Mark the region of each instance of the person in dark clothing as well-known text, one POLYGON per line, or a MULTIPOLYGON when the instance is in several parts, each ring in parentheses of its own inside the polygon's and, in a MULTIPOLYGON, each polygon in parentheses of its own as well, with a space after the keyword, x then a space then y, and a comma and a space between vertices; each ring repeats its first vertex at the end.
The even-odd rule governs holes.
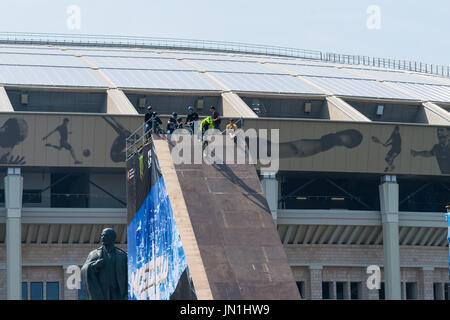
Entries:
POLYGON ((177 129, 183 129, 183 120, 181 117, 177 119, 176 128, 177 129))
POLYGON ((189 125, 191 135, 192 134, 194 134, 194 128, 195 122, 199 120, 199 117, 197 113, 195 112, 193 107, 189 105, 188 109, 188 113, 185 124, 189 125))
POLYGON ((153 115, 151 119, 151 129, 152 129, 154 133, 163 133, 163 131, 160 127, 161 124, 162 126, 162 122, 161 120, 158 116, 158 114, 157 112, 153 112, 153 115))
MULTIPOLYGON (((160 133, 162 130, 158 127, 163 123, 157 115, 157 112, 153 112, 152 107, 148 105, 147 109, 147 113, 145 115, 145 131, 147 136, 149 132, 153 130, 154 133, 160 133)), ((148 135, 146 138, 148 139, 148 135)))
POLYGON ((211 116, 213 123, 214 129, 219 129, 219 128, 221 121, 220 115, 216 110, 214 106, 211 106, 210 108, 211 116))
POLYGON ((173 132, 176 128, 177 120, 177 116, 178 116, 176 112, 173 112, 171 117, 168 119, 167 126, 166 130, 167 134, 172 134, 173 132))
POLYGON ((148 106, 147 109, 147 113, 145 115, 145 123, 148 124, 149 124, 149 122, 153 116, 153 113, 152 106, 148 106))

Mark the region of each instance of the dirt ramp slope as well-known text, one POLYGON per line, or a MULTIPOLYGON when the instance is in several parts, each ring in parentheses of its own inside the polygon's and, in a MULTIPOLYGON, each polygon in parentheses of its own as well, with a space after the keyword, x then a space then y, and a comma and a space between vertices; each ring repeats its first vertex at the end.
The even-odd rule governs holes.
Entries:
POLYGON ((238 299, 254 300, 259 299, 273 299, 277 300, 300 299, 299 293, 271 215, 254 165, 250 164, 232 165, 204 164, 174 164, 171 155, 172 145, 165 140, 155 139, 154 144, 173 210, 198 298, 219 300, 238 299))

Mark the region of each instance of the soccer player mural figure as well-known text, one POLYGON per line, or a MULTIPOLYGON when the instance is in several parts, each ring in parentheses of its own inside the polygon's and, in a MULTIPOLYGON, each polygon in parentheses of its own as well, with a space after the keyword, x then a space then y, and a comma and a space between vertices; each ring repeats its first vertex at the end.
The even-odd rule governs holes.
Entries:
POLYGON ((81 279, 86 297, 90 300, 128 300, 127 259, 127 253, 113 245, 116 238, 116 234, 114 230, 110 228, 105 228, 101 234, 101 240, 102 246, 90 252, 81 270, 81 279))
POLYGON ((27 138, 28 134, 28 126, 26 122, 22 119, 18 118, 9 118, 0 128, 0 164, 14 164, 21 165, 25 164, 25 160, 23 156, 18 156, 14 157, 11 153, 14 147, 22 142, 27 138))
POLYGON ((431 157, 435 157, 438 163, 441 173, 446 174, 450 174, 450 128, 438 128, 437 130, 438 144, 434 145, 432 149, 428 151, 418 151, 411 149, 411 156, 415 157, 419 156, 428 158, 431 157))
POLYGON ((376 137, 372 135, 372 141, 379 144, 384 145, 382 146, 387 147, 391 146, 391 148, 388 152, 385 159, 387 166, 384 171, 385 172, 391 171, 395 169, 394 162, 395 159, 400 155, 401 151, 402 141, 400 133, 400 130, 398 126, 396 126, 390 137, 388 139, 384 144, 376 137))
POLYGON ((44 137, 43 136, 42 140, 47 140, 49 136, 51 136, 53 133, 58 132, 60 137, 60 142, 59 146, 48 143, 45 144, 46 147, 50 147, 54 148, 59 151, 60 150, 64 148, 65 149, 69 151, 73 159, 75 164, 81 164, 82 162, 77 159, 75 155, 74 151, 72 147, 69 143, 68 140, 69 134, 71 134, 71 132, 69 132, 68 127, 69 120, 68 118, 64 118, 63 123, 57 127, 49 133, 44 137))
POLYGON ((113 162, 117 163, 125 161, 126 155, 125 148, 126 150, 126 140, 131 134, 131 132, 123 127, 119 122, 112 117, 108 118, 104 117, 102 118, 115 130, 118 135, 115 139, 111 147, 110 153, 110 157, 113 162))
POLYGON ((280 158, 299 157, 308 157, 319 153, 324 152, 336 147, 343 146, 347 148, 355 148, 361 144, 363 137, 359 131, 352 129, 342 131, 325 135, 318 139, 302 139, 294 141, 279 143, 279 152, 280 158))

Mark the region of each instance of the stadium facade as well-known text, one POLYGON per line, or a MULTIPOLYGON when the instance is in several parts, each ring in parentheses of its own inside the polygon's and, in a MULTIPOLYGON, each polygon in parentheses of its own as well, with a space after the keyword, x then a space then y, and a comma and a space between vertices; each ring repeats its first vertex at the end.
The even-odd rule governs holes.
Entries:
POLYGON ((0 199, 5 208, 0 211, 0 299, 83 299, 82 290, 68 287, 73 265, 81 266, 88 253, 99 245, 101 228, 111 226, 117 231, 117 244, 126 250, 125 139, 142 124, 147 104, 163 116, 175 111, 183 115, 190 104, 203 116, 209 115, 209 106, 215 106, 224 118, 240 119, 242 129, 280 129, 280 168, 278 172, 261 174, 261 183, 301 295, 304 299, 448 299, 448 245, 444 206, 449 201, 450 181, 450 69, 411 62, 327 54, 281 48, 171 40, 119 40, 101 42, 88 37, 72 41, 44 35, 13 37, 3 34, 0 39, 0 155, 4 184, 0 199), (381 267, 381 290, 369 290, 366 284, 369 265, 381 267))

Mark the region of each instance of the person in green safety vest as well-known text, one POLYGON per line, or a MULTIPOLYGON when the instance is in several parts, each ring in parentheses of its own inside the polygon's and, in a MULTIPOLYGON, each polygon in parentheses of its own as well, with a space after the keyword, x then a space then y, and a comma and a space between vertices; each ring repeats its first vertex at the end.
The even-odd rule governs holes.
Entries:
POLYGON ((202 135, 209 129, 214 129, 214 125, 212 120, 211 117, 207 117, 201 121, 200 129, 202 133, 202 135))
POLYGON ((204 151, 206 147, 208 145, 208 141, 204 141, 204 134, 205 134, 207 130, 211 129, 214 130, 214 126, 213 121, 211 117, 204 118, 201 122, 199 130, 199 141, 202 141, 203 146, 202 147, 204 151))

